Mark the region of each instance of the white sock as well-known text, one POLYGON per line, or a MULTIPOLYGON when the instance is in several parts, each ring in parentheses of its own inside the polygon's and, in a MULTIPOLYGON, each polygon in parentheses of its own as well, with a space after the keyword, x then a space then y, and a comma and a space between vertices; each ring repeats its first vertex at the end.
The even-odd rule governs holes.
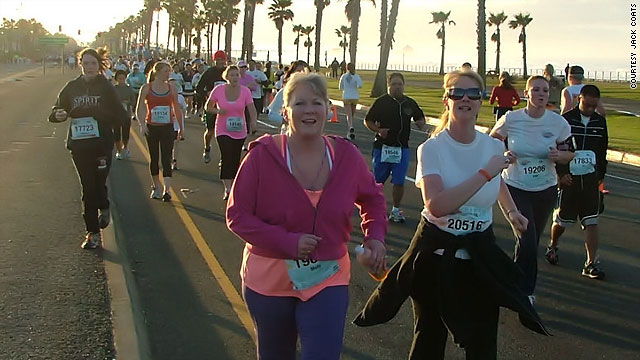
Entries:
POLYGON ((169 192, 169 189, 171 185, 171 177, 165 177, 163 178, 164 182, 164 193, 169 192))
POLYGON ((394 211, 398 211, 401 210, 397 207, 393 206, 392 209, 392 211, 396 212, 394 211))

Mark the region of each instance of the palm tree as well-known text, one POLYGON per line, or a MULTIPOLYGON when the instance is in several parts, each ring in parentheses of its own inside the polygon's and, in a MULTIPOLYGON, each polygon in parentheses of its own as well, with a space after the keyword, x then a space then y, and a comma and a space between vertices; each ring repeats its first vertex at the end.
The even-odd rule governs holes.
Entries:
MULTIPOLYGON (((388 18, 386 17, 386 13, 383 15, 385 19, 385 29, 384 40, 381 44, 379 68, 378 68, 371 93, 370 97, 378 97, 386 93, 386 68, 388 64, 388 59, 394 37, 395 25, 396 25, 399 8, 399 4, 400 0, 392 0, 392 3, 388 18)), ((384 7, 385 11, 386 7, 384 7)))
POLYGON ((224 7, 222 10, 222 20, 225 26, 225 51, 229 59, 231 59, 232 30, 233 25, 238 22, 237 21, 241 10, 234 7, 239 4, 240 0, 224 0, 224 7))
POLYGON ((272 4, 269 6, 269 10, 268 17, 273 20, 278 31, 278 63, 282 65, 282 31, 283 25, 285 20, 291 20, 294 16, 294 12, 288 8, 292 5, 291 0, 273 0, 272 4))
POLYGON ((534 19, 528 14, 524 14, 520 13, 514 16, 515 19, 509 22, 509 28, 514 29, 521 27, 521 31, 519 37, 519 43, 522 43, 523 55, 523 77, 526 78, 527 76, 526 48, 526 32, 525 27, 534 19))
POLYGON ((205 11, 201 10, 194 19, 193 24, 196 35, 193 39, 194 44, 196 45, 197 49, 196 57, 201 57, 202 39, 202 32, 205 28, 207 24, 206 14, 205 11))
POLYGON ((446 12, 448 13, 442 12, 431 12, 433 19, 430 23, 437 23, 441 24, 440 28, 436 34, 437 38, 441 40, 441 59, 439 75, 444 75, 444 61, 445 47, 446 37, 445 39, 446 31, 446 26, 447 24, 451 25, 455 25, 455 21, 449 20, 449 16, 452 11, 446 12))
POLYGON ((501 12, 497 14, 491 13, 487 22, 488 25, 491 26, 496 25, 496 30, 491 36, 492 41, 496 42, 497 46, 496 53, 496 62, 495 71, 498 75, 500 72, 500 52, 501 44, 500 25, 506 21, 508 17, 503 13, 505 12, 501 12))
POLYGON ((314 72, 319 72, 320 68, 320 45, 321 29, 323 12, 324 8, 330 5, 330 0, 314 0, 314 3, 317 9, 316 14, 316 24, 315 28, 316 32, 315 41, 316 41, 315 45, 314 68, 314 72))
POLYGON ((156 11, 158 12, 162 10, 162 8, 160 0, 144 0, 144 7, 146 18, 145 38, 145 42, 146 46, 150 47, 150 35, 153 22, 153 17, 156 11))
POLYGON ((242 53, 241 57, 247 60, 251 59, 253 51, 253 33, 255 13, 256 6, 259 4, 263 4, 264 0, 244 0, 245 4, 244 14, 243 29, 243 34, 242 53))
POLYGON ((343 50, 343 62, 345 62, 346 56, 346 49, 349 45, 349 43, 347 39, 347 34, 348 34, 352 31, 349 27, 342 25, 339 29, 335 29, 336 36, 337 35, 340 39, 339 45, 343 50))
POLYGON ((314 31, 314 27, 312 26, 305 26, 301 31, 301 33, 307 36, 307 40, 305 40, 304 45, 307 49, 307 64, 309 63, 310 59, 310 48, 311 48, 313 44, 310 38, 310 33, 314 31))
POLYGON ((293 25, 293 30, 296 34, 296 40, 295 38, 294 43, 296 46, 296 58, 294 59, 298 60, 299 58, 299 52, 300 36, 302 31, 305 27, 303 25, 299 24, 297 25, 293 25))
MULTIPOLYGON (((345 7, 345 13, 347 18, 351 25, 350 30, 350 42, 349 46, 350 58, 350 62, 356 64, 356 56, 358 36, 359 26, 359 21, 361 13, 361 0, 348 0, 347 4, 345 7)), ((375 7, 376 5, 375 0, 370 0, 375 7)), ((382 0, 385 2, 387 0, 382 0)))
POLYGON ((478 57, 478 72, 482 79, 484 84, 486 84, 486 13, 485 0, 478 0, 478 12, 477 25, 478 57))

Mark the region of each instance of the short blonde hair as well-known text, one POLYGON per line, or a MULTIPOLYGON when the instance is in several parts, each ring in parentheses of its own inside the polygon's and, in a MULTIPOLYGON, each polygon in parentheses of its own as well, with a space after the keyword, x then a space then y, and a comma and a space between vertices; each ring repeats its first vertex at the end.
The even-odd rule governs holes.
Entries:
POLYGON ((527 80, 525 89, 530 89, 532 81, 541 80, 547 83, 548 86, 549 84, 549 80, 543 76, 537 75, 533 76, 530 76, 527 80))
MULTIPOLYGON (((461 77, 465 77, 469 78, 477 83, 478 87, 482 90, 484 90, 484 83, 482 79, 479 74, 472 70, 456 70, 445 74, 443 82, 443 88, 444 90, 443 99, 448 99, 448 90, 456 84, 461 77)), ((436 128, 431 134, 431 137, 435 137, 439 133, 446 129, 448 125, 449 121, 449 110, 445 108, 443 112, 440 117, 440 122, 436 128)))
POLYGON ((287 107, 292 97, 293 92, 302 84, 309 86, 315 94, 323 98, 323 99, 328 106, 329 100, 327 86, 327 82, 325 77, 317 74, 308 73, 294 73, 288 81, 283 91, 284 106, 287 107))

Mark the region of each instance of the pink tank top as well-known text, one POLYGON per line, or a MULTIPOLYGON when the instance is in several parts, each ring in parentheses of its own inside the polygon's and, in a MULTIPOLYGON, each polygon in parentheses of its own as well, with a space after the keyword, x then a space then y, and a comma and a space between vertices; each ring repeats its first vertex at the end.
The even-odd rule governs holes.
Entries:
MULTIPOLYGON (((244 284, 250 289, 263 295, 270 296, 296 297, 303 301, 307 301, 324 289, 331 286, 348 285, 350 281, 350 269, 351 265, 348 251, 344 256, 337 260, 339 267, 339 271, 322 282, 304 290, 293 290, 293 284, 289 277, 285 261, 280 259, 265 257, 251 253, 245 245, 243 253, 243 259, 240 274, 244 284)), ((316 207, 320 199, 323 190, 316 191, 304 189, 310 202, 316 207)), ((287 162, 290 172, 291 170, 290 159, 286 142, 286 136, 282 137, 282 154, 287 162)), ((326 149, 329 160, 329 168, 333 167, 334 152, 330 142, 325 138, 326 149)))

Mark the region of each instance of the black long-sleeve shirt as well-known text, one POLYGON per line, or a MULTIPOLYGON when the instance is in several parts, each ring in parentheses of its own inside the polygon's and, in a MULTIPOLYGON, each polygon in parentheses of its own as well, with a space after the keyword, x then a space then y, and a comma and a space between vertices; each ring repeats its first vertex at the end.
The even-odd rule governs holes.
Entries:
POLYGON ((68 115, 68 121, 72 118, 92 117, 98 122, 99 137, 77 140, 72 140, 71 120, 69 124, 67 138, 67 148, 73 152, 91 149, 99 149, 106 154, 110 154, 114 141, 113 128, 122 124, 127 119, 128 115, 121 103, 114 87, 104 76, 99 75, 87 82, 82 75, 77 78, 68 82, 59 93, 56 103, 52 108, 48 121, 56 123, 60 122, 55 117, 56 109, 64 109, 68 115))

